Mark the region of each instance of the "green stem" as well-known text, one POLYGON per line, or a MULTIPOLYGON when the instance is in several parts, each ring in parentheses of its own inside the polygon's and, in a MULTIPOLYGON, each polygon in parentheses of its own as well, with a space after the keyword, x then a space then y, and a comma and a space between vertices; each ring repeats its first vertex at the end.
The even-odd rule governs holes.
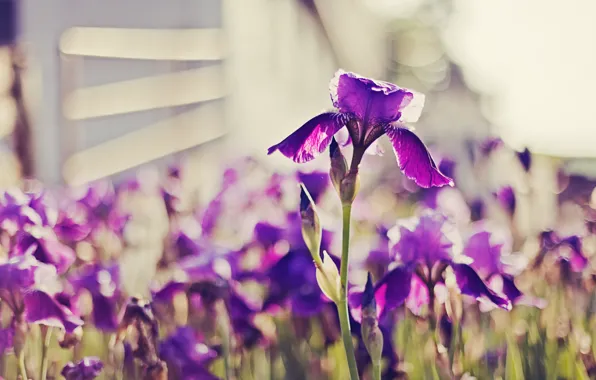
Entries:
POLYGON ((51 341, 53 331, 53 327, 47 327, 45 333, 45 337, 43 341, 42 350, 42 356, 40 376, 40 380, 46 380, 47 376, 49 360, 48 352, 51 341))
POLYGON ((351 380, 359 380, 359 376, 355 356, 348 314, 347 295, 347 282, 350 232, 351 210, 351 204, 344 204, 342 207, 342 218, 343 222, 342 233, 342 252, 340 272, 340 282, 341 284, 340 299, 337 305, 343 342, 347 358, 350 376, 351 380))
POLYGON ((28 380, 28 378, 25 363, 25 351, 23 347, 18 354, 18 366, 20 375, 23 380, 28 380))
POLYGON ((372 362, 373 380, 381 380, 381 369, 380 360, 373 360, 372 362))

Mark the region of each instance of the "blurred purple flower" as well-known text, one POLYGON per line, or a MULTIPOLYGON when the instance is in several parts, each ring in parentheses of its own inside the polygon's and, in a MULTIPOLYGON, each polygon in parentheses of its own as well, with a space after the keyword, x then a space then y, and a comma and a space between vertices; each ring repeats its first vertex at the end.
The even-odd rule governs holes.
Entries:
POLYGON ((152 301, 159 303, 169 303, 173 300, 176 295, 185 291, 187 287, 185 283, 181 282, 172 281, 167 283, 162 287, 151 291, 152 295, 152 301))
POLYGON ((56 235, 62 240, 69 242, 77 242, 86 238, 91 231, 91 225, 88 223, 86 210, 82 204, 72 202, 63 206, 59 211, 58 219, 54 228, 56 235))
POLYGON ((474 260, 471 265, 481 276, 484 280, 488 282, 491 289, 505 296, 514 304, 520 304, 542 308, 546 305, 544 300, 523 294, 517 287, 513 276, 522 271, 527 265, 527 261, 524 256, 511 254, 511 237, 506 235, 504 231, 495 230, 484 223, 477 223, 473 228, 473 232, 468 238, 463 252, 466 256, 470 257, 474 260))
POLYGON ((97 230, 100 226, 108 229, 118 235, 122 234, 124 227, 130 216, 128 213, 124 213, 120 208, 117 201, 117 195, 113 184, 107 180, 101 180, 89 184, 81 188, 71 189, 71 194, 74 199, 86 208, 88 214, 87 219, 92 231, 97 230))
POLYGON ((516 207, 516 198, 514 190, 511 186, 505 186, 493 194, 500 204, 507 212, 510 216, 514 215, 516 207))
MULTIPOLYGON (((390 250, 398 266, 391 270, 375 284, 375 297, 379 318, 383 319, 387 312, 407 302, 416 306, 427 301, 428 291, 434 291, 435 285, 442 282, 442 275, 445 268, 450 265, 455 275, 457 284, 461 293, 483 301, 487 301, 505 309, 511 309, 511 302, 490 289, 471 266, 465 263, 471 259, 458 252, 461 239, 454 225, 448 221, 444 215, 427 210, 421 216, 398 221, 398 224, 389 231, 391 246, 390 250), (425 284, 427 292, 417 288, 417 283, 425 284), (418 299, 410 299, 410 294, 416 294, 418 299)), ((360 319, 360 311, 361 293, 354 291, 350 296, 350 303, 355 320, 360 319)))
POLYGON ((456 165, 455 161, 450 158, 446 157, 445 157, 440 160, 438 167, 439 171, 449 178, 454 178, 456 165))
POLYGON ((517 157, 522 165, 522 166, 527 173, 530 169, 531 165, 531 153, 528 148, 525 148, 524 150, 520 152, 516 152, 517 157))
POLYGON ((14 314, 22 314, 25 308, 24 297, 26 291, 34 287, 36 280, 36 273, 43 265, 31 255, 15 256, 0 266, 0 298, 4 303, 10 307, 14 314))
POLYGON ((113 265, 105 267, 98 264, 83 269, 82 272, 71 276, 70 281, 74 288, 77 295, 86 290, 91 296, 93 305, 93 309, 92 313, 94 325, 99 329, 105 331, 115 331, 118 325, 117 314, 117 304, 121 297, 120 288, 120 273, 118 265, 113 265))
POLYGON ((54 265, 60 274, 65 273, 76 260, 76 254, 73 249, 59 241, 54 231, 48 227, 39 227, 33 226, 17 233, 16 237, 16 241, 13 254, 19 255, 23 255, 29 252, 38 260, 43 263, 54 265))
MULTIPOLYGON (((262 269, 264 274, 264 278, 268 280, 268 295, 265 299, 263 309, 267 310, 274 306, 281 306, 289 302, 294 313, 303 316, 308 316, 319 313, 324 304, 328 302, 321 292, 316 279, 316 269, 312 262, 312 257, 302 237, 300 214, 296 213, 288 213, 286 227, 284 228, 262 223, 257 225, 255 235, 260 243, 264 246, 270 246, 283 239, 289 244, 287 254, 280 256, 269 256, 263 262, 262 269)), ((331 231, 323 230, 321 245, 321 250, 328 250, 332 236, 331 231)))
POLYGON ((57 276, 55 267, 42 263, 29 253, 21 256, 17 256, 0 265, 0 298, 17 316, 25 314, 27 322, 63 328, 68 334, 83 324, 82 320, 67 307, 59 303, 55 296, 56 292, 57 276))
POLYGON ((76 363, 71 362, 67 363, 61 372, 61 375, 65 377, 66 380, 91 380, 96 378, 101 372, 103 368, 103 364, 98 357, 85 357, 80 361, 76 363))
POLYGON ((580 237, 574 235, 561 238, 555 231, 549 230, 541 233, 539 238, 541 250, 535 261, 535 265, 539 265, 547 253, 554 253, 557 255, 557 259, 568 262, 572 271, 575 272, 580 272, 584 270, 588 264, 588 258, 584 255, 582 247, 582 242, 580 237))
POLYGON ((417 121, 424 105, 424 96, 399 87, 391 83, 369 79, 350 72, 339 70, 331 81, 330 86, 331 99, 337 111, 323 113, 313 118, 281 142, 269 148, 268 155, 279 150, 283 155, 298 163, 310 161, 320 154, 329 146, 334 135, 345 126, 348 131, 356 152, 361 155, 382 135, 387 135, 394 148, 399 166, 403 173, 422 187, 453 185, 453 181, 440 172, 422 141, 412 132, 400 123, 417 121))
POLYGON ((65 306, 61 304, 53 297, 44 291, 32 289, 25 294, 24 300, 27 322, 64 329, 67 333, 71 333, 77 328, 83 325, 83 321, 65 306))
POLYGON ((216 352, 198 340, 194 331, 189 327, 180 327, 171 335, 165 338, 159 345, 159 354, 162 360, 168 363, 168 368, 178 379, 193 380, 215 380, 219 378, 210 373, 207 367, 217 356, 216 352))
POLYGON ((331 183, 329 173, 325 172, 312 172, 310 173, 298 172, 298 180, 303 183, 311 196, 315 204, 325 192, 329 188, 331 183))
POLYGON ((480 153, 485 157, 490 155, 491 153, 504 146, 504 143, 502 139, 497 137, 490 137, 479 143, 480 153))
POLYGON ((17 232, 21 230, 26 226, 32 226, 30 225, 41 226, 43 223, 42 218, 38 212, 29 205, 31 199, 28 195, 24 193, 19 189, 12 189, 7 191, 0 193, 0 228, 11 236, 14 236, 17 232))

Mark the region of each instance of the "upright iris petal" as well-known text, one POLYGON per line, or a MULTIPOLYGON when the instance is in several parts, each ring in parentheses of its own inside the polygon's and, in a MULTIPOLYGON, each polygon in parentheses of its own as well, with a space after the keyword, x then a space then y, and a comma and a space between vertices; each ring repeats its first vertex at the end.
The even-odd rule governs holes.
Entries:
POLYGON ((354 73, 339 70, 330 83, 331 100, 338 112, 326 112, 314 117, 280 143, 269 148, 268 155, 279 150, 283 155, 299 163, 310 161, 324 151, 330 144, 333 136, 346 126, 350 137, 340 139, 344 145, 351 143, 358 152, 355 163, 359 164, 362 154, 375 144, 380 136, 387 134, 395 150, 400 168, 408 178, 412 179, 421 187, 453 185, 453 181, 440 172, 422 141, 400 123, 416 121, 420 116, 424 103, 424 96, 390 83, 366 78, 354 73))
MULTIPOLYGON (((330 90, 333 104, 342 113, 353 115, 364 122, 372 124, 377 123, 390 123, 399 120, 403 110, 411 104, 414 99, 414 93, 387 82, 366 78, 354 73, 339 70, 335 75, 330 84, 330 90)), ((415 112, 408 114, 409 120, 400 119, 404 121, 417 121, 424 104, 423 100, 417 103, 415 112)), ((417 95, 423 99, 421 93, 417 95)))

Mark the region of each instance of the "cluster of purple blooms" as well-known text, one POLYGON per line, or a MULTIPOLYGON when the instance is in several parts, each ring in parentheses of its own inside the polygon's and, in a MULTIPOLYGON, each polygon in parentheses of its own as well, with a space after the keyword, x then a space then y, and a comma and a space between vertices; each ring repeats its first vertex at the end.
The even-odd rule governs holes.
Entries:
MULTIPOLYGON (((363 377, 373 361, 383 360, 383 379, 407 378, 403 352, 395 337, 397 326, 409 316, 426 323, 427 330, 443 337, 435 342, 437 362, 447 362, 449 376, 460 376, 454 358, 441 350, 464 352, 460 330, 475 311, 486 316, 498 309, 509 311, 519 306, 538 311, 547 307, 546 292, 526 284, 527 273, 539 273, 546 264, 555 265, 565 287, 577 287, 578 278, 589 271, 589 261, 582 246, 591 233, 566 235, 559 231, 547 230, 534 237, 540 247, 534 259, 520 253, 520 236, 515 234, 516 192, 512 186, 499 187, 482 198, 468 199, 455 187, 457 164, 445 157, 437 165, 423 143, 405 124, 420 117, 424 96, 387 83, 340 71, 331 82, 331 97, 335 111, 319 114, 268 152, 278 151, 298 163, 310 161, 329 148, 331 172, 279 174, 250 158, 236 162, 223 172, 221 187, 209 203, 200 204, 186 188, 189 173, 185 165, 172 167, 157 186, 144 186, 140 177, 115 188, 109 181, 99 181, 77 189, 45 190, 32 181, 24 189, 11 189, 0 194, 0 292, 2 323, 0 338, 2 354, 15 354, 19 377, 47 379, 48 371, 69 379, 94 379, 102 372, 121 378, 209 380, 218 378, 243 378, 239 368, 252 351, 266 350, 273 364, 283 359, 287 372, 294 363, 283 347, 285 341, 306 342, 323 351, 332 348, 341 338, 339 301, 341 286, 330 269, 342 268, 340 224, 335 215, 338 191, 341 202, 365 210, 375 193, 359 192, 359 165, 365 154, 380 151, 379 137, 387 135, 404 176, 392 191, 393 202, 417 204, 415 216, 383 220, 364 211, 353 216, 363 245, 353 245, 345 289, 358 372, 363 377), (157 272, 145 295, 128 294, 123 283, 122 257, 129 242, 126 236, 135 212, 126 201, 135 196, 158 198, 167 218, 168 227, 157 268, 146 269, 157 272), (314 245, 304 232, 305 215, 322 219, 321 233, 314 245), (48 342, 38 363, 32 359, 36 339, 48 342), (508 216, 499 223, 486 216, 494 206, 508 216), (96 357, 82 355, 86 345, 97 348, 96 357), (107 337, 103 342, 89 342, 86 335, 107 337), (349 166, 342 153, 351 149, 353 157, 349 166), (399 193, 413 182, 421 188, 399 193), (319 216, 311 212, 316 204, 319 216)), ((508 150, 498 138, 473 145, 478 155, 485 158, 499 150, 508 150)), ((305 378, 320 378, 331 372, 322 361, 302 368, 305 378)), ((532 157, 527 150, 516 155, 523 172, 531 172, 532 157)), ((592 365, 583 351, 587 371, 592 365)), ((6 378, 16 377, 3 366, 6 378)), ((146 265, 141 255, 135 265, 146 265)), ((274 364, 269 375, 276 379, 274 364)), ((362 184, 362 189, 379 184, 362 184)))

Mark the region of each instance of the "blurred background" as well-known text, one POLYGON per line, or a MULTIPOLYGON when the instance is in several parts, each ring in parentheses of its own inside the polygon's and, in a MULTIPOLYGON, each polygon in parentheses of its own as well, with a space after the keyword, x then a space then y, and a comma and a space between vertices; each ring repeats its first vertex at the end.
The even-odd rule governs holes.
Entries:
MULTIPOLYGON (((267 147, 277 142, 318 112, 329 107, 328 82, 338 68, 393 82, 426 93, 428 102, 416 132, 441 151, 460 160, 466 155, 466 142, 491 135, 501 136, 514 150, 528 147, 537 155, 536 165, 549 165, 553 158, 564 158, 569 171, 591 175, 595 114, 588 91, 593 87, 596 46, 590 42, 596 28, 592 21, 596 6, 590 0, 573 0, 564 6, 554 0, 502 1, 448 0, 137 0, 120 1, 62 0, 0 0, 0 132, 3 137, 2 184, 11 184, 22 175, 38 177, 48 185, 79 184, 104 177, 123 178, 141 166, 148 164, 160 166, 186 155, 197 158, 196 174, 207 182, 210 175, 218 179, 221 171, 214 163, 243 154, 264 158, 267 147)), ((267 161, 281 169, 294 165, 276 155, 267 161)), ((311 165, 325 167, 324 159, 311 165)), ((393 162, 391 153, 383 159, 393 162)))

